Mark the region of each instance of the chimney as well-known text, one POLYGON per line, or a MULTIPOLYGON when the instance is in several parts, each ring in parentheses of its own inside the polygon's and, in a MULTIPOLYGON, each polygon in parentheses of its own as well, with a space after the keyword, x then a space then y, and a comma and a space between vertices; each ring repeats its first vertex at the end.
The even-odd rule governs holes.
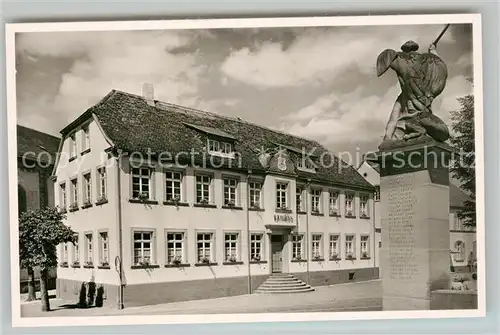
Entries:
POLYGON ((144 83, 143 86, 143 96, 149 106, 155 106, 154 97, 154 88, 153 84, 148 83, 144 83))

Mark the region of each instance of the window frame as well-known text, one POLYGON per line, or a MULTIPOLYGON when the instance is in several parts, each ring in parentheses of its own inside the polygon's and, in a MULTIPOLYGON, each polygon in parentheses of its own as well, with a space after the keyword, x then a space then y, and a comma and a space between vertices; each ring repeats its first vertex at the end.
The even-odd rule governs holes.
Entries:
POLYGON ((165 247, 165 266, 177 266, 184 265, 188 264, 188 245, 187 230, 166 228, 164 229, 165 247), (177 248, 176 243, 181 243, 181 258, 178 263, 174 260, 177 259, 176 252, 177 248), (169 255, 170 249, 168 245, 169 243, 173 243, 173 249, 174 255, 169 262, 169 255), (174 235, 174 239, 170 240, 167 236, 171 234, 174 235), (177 234, 181 234, 181 240, 177 240, 176 237, 177 234))
POLYGON ((359 196, 359 217, 362 218, 370 218, 370 213, 369 200, 370 198, 368 194, 364 193, 360 193, 359 196), (364 202, 365 206, 365 213, 362 212, 362 207, 363 202, 362 199, 366 199, 366 202, 364 202))
POLYGON ((304 207, 305 203, 304 202, 304 194, 306 191, 306 189, 304 185, 296 185, 295 197, 296 201, 296 208, 297 212, 306 212, 306 210, 304 207), (300 192, 296 192, 299 190, 300 190, 300 192))
POLYGON ((91 267, 94 265, 94 256, 95 252, 94 243, 94 235, 92 231, 88 231, 84 232, 84 266, 91 267), (90 241, 88 238, 90 235, 90 241))
MULTIPOLYGON (((216 246, 216 232, 209 230, 195 230, 195 241, 194 245, 195 251, 195 266, 208 265, 213 265, 217 264, 216 246), (200 258, 199 249, 198 243, 206 243, 208 241, 204 239, 200 242, 199 238, 198 240, 199 235, 210 235, 210 246, 209 251, 211 256, 206 259, 208 259, 208 263, 202 260, 206 258, 206 253, 203 253, 203 257, 200 258)), ((203 250, 206 250, 206 246, 203 246, 203 250)))
POLYGON ((153 181, 155 169, 154 167, 148 165, 144 165, 139 167, 130 167, 131 195, 130 193, 131 199, 139 199, 141 194, 145 193, 143 190, 143 186, 146 184, 143 184, 142 179, 147 177, 141 174, 143 170, 148 170, 148 177, 147 175, 148 182, 148 197, 144 200, 149 200, 151 201, 155 199, 154 194, 154 181, 153 181), (139 179, 139 188, 138 192, 136 196, 134 196, 135 191, 134 188, 134 181, 134 177, 139 179), (139 174, 134 173, 134 170, 138 170, 139 174))
POLYGON ((340 260, 341 258, 341 234, 339 233, 333 233, 329 234, 329 256, 330 260, 340 260), (335 243, 336 248, 333 248, 333 243, 335 243), (332 237, 336 237, 336 239, 332 239, 332 237), (335 255, 334 253, 333 251, 335 251, 335 255))
POLYGON ((132 227, 131 230, 131 260, 132 268, 158 267, 156 254, 157 250, 156 228, 142 227, 132 227), (141 243, 141 262, 135 262, 136 257, 135 254, 136 249, 135 247, 135 243, 141 243), (144 250, 148 249, 146 247, 145 249, 143 244, 148 242, 149 241, 150 245, 150 249, 149 262, 144 262, 144 250), (144 233, 150 233, 150 238, 149 240, 144 239, 144 233), (135 234, 141 234, 141 239, 136 241, 135 234))
POLYGON ((289 193, 290 183, 286 181, 276 181, 275 188, 275 208, 278 210, 290 210, 289 202, 289 193), (278 189, 279 184, 280 185, 285 186, 285 189, 278 189), (286 203, 281 203, 284 197, 286 203))
POLYGON ((184 190, 185 172, 178 170, 174 170, 168 169, 170 170, 165 170, 163 174, 164 178, 164 185, 165 189, 164 196, 164 201, 169 202, 183 202, 185 198, 183 188, 184 190), (169 198, 168 190, 170 186, 172 190, 172 196, 169 198), (178 199, 175 191, 177 188, 179 193, 178 195, 178 199), (179 175, 179 179, 175 179, 176 175, 177 174, 179 175), (175 183, 179 183, 178 187, 175 186, 175 183), (168 174, 172 174, 169 178, 168 174))
POLYGON ((304 253, 304 240, 305 234, 303 233, 293 233, 295 234, 291 234, 292 243, 291 248, 291 257, 292 261, 301 261, 306 260, 304 253), (298 248, 300 245, 300 255, 297 254, 298 248))
POLYGON ((91 171, 86 171, 82 173, 82 178, 83 182, 82 185, 83 195, 82 199, 83 201, 83 206, 87 206, 92 204, 92 194, 93 190, 92 183, 92 175, 91 171))
POLYGON ((101 267, 109 267, 110 265, 110 243, 109 232, 106 228, 105 230, 100 230, 97 232, 98 242, 98 246, 99 264, 97 264, 101 267), (107 240, 105 241, 101 235, 106 234, 107 240), (106 253, 104 250, 104 244, 105 242, 107 246, 106 253), (103 255, 106 255, 107 262, 104 261, 103 255))
POLYGON ((365 259, 369 259, 371 258, 370 247, 370 235, 368 234, 360 234, 360 258, 365 259), (363 244, 365 244, 365 246, 363 249, 363 244), (366 256, 364 256, 364 253, 366 253, 366 256), (366 238, 366 240, 363 239, 366 238))
POLYGON ((69 159, 71 160, 77 157, 77 150, 78 150, 77 146, 76 137, 76 133, 74 132, 68 136, 69 140, 69 159))
POLYGON ((346 191, 344 194, 344 203, 345 211, 344 209, 345 215, 345 217, 350 218, 355 218, 356 216, 356 203, 355 205, 356 197, 355 192, 346 191), (348 210, 348 206, 347 205, 349 197, 352 197, 351 204, 351 211, 348 210))
POLYGON ((205 173, 197 173, 193 176, 195 177, 194 183, 195 189, 195 204, 201 205, 205 204, 206 205, 212 204, 214 203, 213 188, 214 180, 214 176, 213 174, 205 173), (208 199, 205 198, 204 194, 205 190, 204 191, 203 186, 200 190, 201 194, 201 197, 198 197, 198 185, 204 185, 207 187, 208 195, 208 199), (203 179, 205 178, 209 178, 209 182, 207 184, 203 179), (202 178, 201 183, 199 183, 198 178, 202 178), (203 199, 207 200, 204 202, 203 199))
POLYGON ((255 232, 250 232, 250 262, 253 263, 261 262, 265 262, 266 258, 265 247, 265 241, 266 235, 264 232, 258 231, 253 231, 255 232), (255 251, 254 253, 254 248, 257 248, 256 244, 260 244, 259 249, 260 247, 260 252, 258 256, 259 257, 254 257, 257 255, 255 251), (254 236, 260 236, 260 240, 257 240, 259 241, 253 239, 254 236))
POLYGON ((103 165, 101 166, 96 167, 96 190, 97 202, 99 202, 106 201, 108 196, 107 193, 108 188, 107 185, 107 171, 106 166, 103 165), (104 188, 104 193, 103 191, 104 188))
POLYGON ((329 198, 328 197, 329 215, 332 216, 340 216, 340 191, 335 189, 330 189, 328 194, 329 198), (335 204, 335 208, 332 208, 332 204, 335 204), (335 198, 335 202, 331 200, 335 198), (336 194, 336 197, 331 196, 336 194))
POLYGON ((311 233, 311 256, 313 261, 320 261, 324 260, 324 253, 323 249, 324 244, 323 237, 323 233, 311 233), (315 237, 318 237, 319 235, 319 240, 315 240, 315 237), (315 247, 317 252, 315 255, 315 247))
POLYGON ((88 152, 88 151, 90 148, 90 124, 87 124, 81 127, 82 135, 82 153, 88 152))
POLYGON ((69 207, 70 205, 70 210, 78 210, 79 202, 79 195, 78 176, 77 176, 70 178, 70 193, 71 201, 69 207))
POLYGON ((344 236, 344 240, 345 258, 348 259, 352 259, 352 260, 356 259, 356 235, 353 233, 346 233, 344 236), (350 243, 351 248, 348 248, 348 243, 350 243), (349 249, 351 249, 351 252, 349 252, 349 249), (352 237, 352 239, 348 238, 352 237))
POLYGON ((321 214, 322 212, 322 201, 323 189, 319 187, 312 187, 311 190, 310 194, 311 204, 311 213, 314 214, 321 214), (316 206, 315 207, 315 202, 317 202, 316 206), (319 195, 316 193, 319 192, 319 195))
POLYGON ((253 209, 262 209, 262 196, 263 182, 260 180, 249 180, 248 183, 248 190, 249 203, 249 207, 253 209), (259 198, 258 199, 257 205, 255 202, 255 198, 259 198), (255 187, 258 183, 259 187, 257 188, 255 187), (253 194, 251 193, 254 192, 253 194))
POLYGON ((72 265, 75 267, 79 267, 80 265, 80 238, 79 233, 75 233, 74 236, 72 258, 72 265))
POLYGON ((65 181, 63 181, 59 183, 59 207, 63 209, 64 213, 67 209, 67 182, 65 181))
POLYGON ((239 187, 240 189, 240 183, 241 181, 239 177, 233 176, 224 176, 224 175, 221 177, 222 181, 222 188, 223 206, 239 206, 241 197, 239 187), (226 198, 226 187, 228 191, 227 194, 231 196, 231 190, 234 191, 234 201, 231 200, 231 198, 226 198), (229 182, 235 182, 235 185, 226 185, 226 181, 229 182))
MULTIPOLYGON (((224 250, 223 259, 223 264, 228 265, 226 264, 240 263, 242 262, 241 247, 241 233, 240 231, 228 230, 224 230, 223 233, 224 238, 223 239, 223 252, 224 250), (234 260, 231 259, 232 255, 228 257, 227 252, 227 243, 231 243, 230 244, 234 243, 234 251, 236 254, 234 260), (228 235, 231 236, 236 235, 236 239, 234 240, 228 240, 226 239, 228 235)), ((232 245, 231 247, 230 246, 231 250, 233 249, 232 245)))

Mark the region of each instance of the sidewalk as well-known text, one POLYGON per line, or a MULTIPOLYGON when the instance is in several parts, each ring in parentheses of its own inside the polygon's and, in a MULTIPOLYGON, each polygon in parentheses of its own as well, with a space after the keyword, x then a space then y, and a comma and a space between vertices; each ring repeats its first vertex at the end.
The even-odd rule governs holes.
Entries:
POLYGON ((127 308, 120 310, 111 307, 80 309, 60 308, 69 302, 53 299, 50 304, 54 310, 48 313, 41 313, 39 304, 23 304, 22 309, 22 316, 36 317, 49 316, 84 316, 137 315, 198 314, 256 313, 297 312, 357 311, 368 311, 381 310, 381 280, 373 280, 364 282, 341 284, 323 287, 317 287, 314 292, 303 293, 271 295, 265 294, 255 294, 212 299, 180 302, 127 308))

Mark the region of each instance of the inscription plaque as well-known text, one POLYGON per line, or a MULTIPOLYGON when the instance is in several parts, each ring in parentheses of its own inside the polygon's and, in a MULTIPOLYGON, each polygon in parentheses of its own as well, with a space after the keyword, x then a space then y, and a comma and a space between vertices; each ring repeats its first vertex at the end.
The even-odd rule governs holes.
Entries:
POLYGON ((418 261, 414 251, 416 247, 414 220, 417 200, 413 190, 413 174, 404 174, 391 177, 387 184, 388 198, 387 206, 388 211, 387 224, 389 236, 389 246, 388 244, 390 270, 389 273, 390 279, 405 281, 412 281, 419 273, 418 261))

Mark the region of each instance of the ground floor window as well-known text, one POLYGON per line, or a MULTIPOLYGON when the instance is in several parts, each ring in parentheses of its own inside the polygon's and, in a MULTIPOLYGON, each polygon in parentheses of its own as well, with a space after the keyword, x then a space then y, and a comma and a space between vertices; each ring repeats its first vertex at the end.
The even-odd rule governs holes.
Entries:
POLYGON ((185 247, 184 243, 185 239, 184 232, 166 232, 166 241, 167 245, 166 252, 166 264, 179 264, 185 262, 185 252, 184 254, 185 247))
POLYGON ((263 246, 263 234, 251 234, 251 261, 261 261, 263 258, 263 252, 262 254, 263 246))
POLYGON ((108 232, 99 232, 99 258, 100 266, 109 266, 109 241, 108 232))
POLYGON ((153 231, 134 231, 133 237, 134 241, 134 245, 133 262, 134 265, 148 265, 153 263, 152 255, 153 251, 153 231))
POLYGON ((296 234, 298 235, 292 235, 292 259, 295 260, 299 260, 304 259, 303 250, 304 239, 304 235, 300 234, 296 234))
POLYGON ((235 262, 239 260, 239 247, 238 249, 239 234, 237 233, 226 233, 225 236, 225 262, 235 262))
POLYGON ((457 262, 464 262, 465 260, 465 253, 466 255, 465 248, 465 244, 464 242, 459 240, 455 242, 455 247, 454 260, 457 262))
POLYGON ((322 235, 320 234, 313 234, 312 237, 311 245, 312 249, 312 256, 313 260, 318 260, 322 258, 322 235))
POLYGON ((368 258, 370 257, 369 248, 369 236, 367 235, 362 235, 360 238, 360 247, 361 257, 364 258, 368 258))
POLYGON ((197 233, 197 263, 209 263, 215 261, 214 256, 212 251, 213 241, 213 233, 197 233))
POLYGON ((62 251, 61 264, 66 265, 68 264, 68 243, 63 243, 62 246, 62 251))
POLYGON ((333 234, 335 235, 330 235, 329 245, 329 249, 330 259, 338 259, 340 256, 340 246, 339 242, 340 236, 337 234, 333 234))
POLYGON ((85 236, 85 264, 88 265, 92 265, 93 263, 93 234, 91 233, 86 233, 85 236))
POLYGON ((355 236, 353 234, 349 234, 345 236, 345 251, 346 255, 345 255, 347 259, 351 259, 355 258, 355 243, 354 245, 355 240, 355 236))
POLYGON ((73 256, 73 264, 78 265, 80 261, 79 244, 79 235, 75 235, 74 237, 73 256))

